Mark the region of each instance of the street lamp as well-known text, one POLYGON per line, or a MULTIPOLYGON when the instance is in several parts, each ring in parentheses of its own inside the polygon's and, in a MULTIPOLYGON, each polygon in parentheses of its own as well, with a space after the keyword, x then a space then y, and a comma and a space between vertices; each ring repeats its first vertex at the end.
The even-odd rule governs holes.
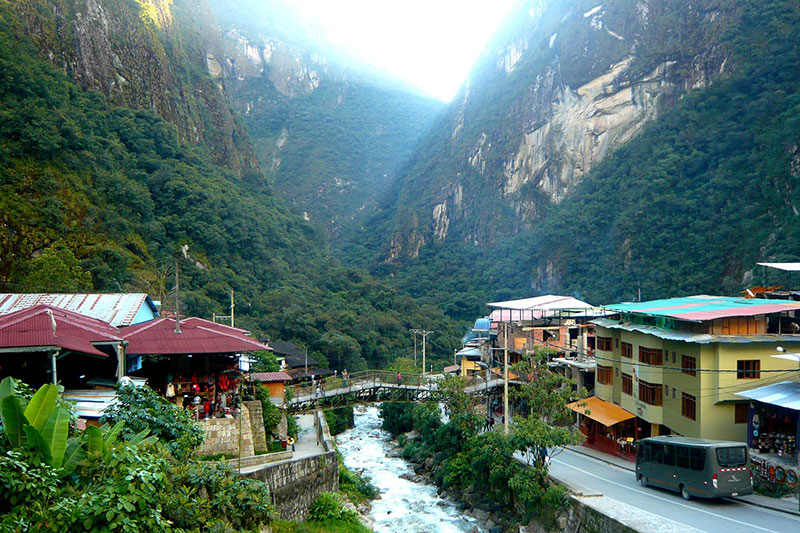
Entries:
MULTIPOLYGON (((779 346, 775 349, 780 353, 776 355, 771 356, 771 357, 794 361, 798 361, 798 378, 800 381, 800 353, 788 353, 783 347, 779 346)), ((798 468, 800 471, 800 446, 796 446, 796 452, 798 456, 798 468)), ((798 494, 798 509, 800 509, 800 494, 798 494)), ((800 423, 800 420, 797 421, 800 423)))

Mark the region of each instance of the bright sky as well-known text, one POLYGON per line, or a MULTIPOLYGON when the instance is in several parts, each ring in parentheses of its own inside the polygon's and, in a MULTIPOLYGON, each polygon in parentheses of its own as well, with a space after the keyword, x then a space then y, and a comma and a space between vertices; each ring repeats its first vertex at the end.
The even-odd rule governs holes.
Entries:
POLYGON ((515 0, 291 0, 302 15, 323 28, 328 40, 367 62, 391 73, 443 101, 449 101, 454 95, 487 42, 508 14, 515 0))

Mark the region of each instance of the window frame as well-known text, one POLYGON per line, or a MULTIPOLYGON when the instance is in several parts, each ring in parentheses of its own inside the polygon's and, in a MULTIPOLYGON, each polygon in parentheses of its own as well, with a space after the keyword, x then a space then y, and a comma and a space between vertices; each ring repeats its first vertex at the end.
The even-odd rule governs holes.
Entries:
POLYGON ((697 399, 695 396, 682 392, 681 408, 681 412, 682 416, 686 418, 691 420, 696 421, 697 399))
POLYGON ((685 354, 681 354, 681 373, 691 376, 697 376, 697 357, 691 356, 685 354))
POLYGON ((737 379, 760 379, 760 366, 761 360, 757 359, 748 359, 746 360, 737 360, 737 379))

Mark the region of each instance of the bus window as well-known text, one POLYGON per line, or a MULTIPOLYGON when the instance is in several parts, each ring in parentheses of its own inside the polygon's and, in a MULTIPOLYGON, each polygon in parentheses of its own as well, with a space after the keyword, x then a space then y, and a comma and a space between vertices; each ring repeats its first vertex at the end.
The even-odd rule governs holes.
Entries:
POLYGON ((676 466, 680 468, 684 468, 688 469, 690 467, 689 448, 685 446, 676 445, 676 466))
POLYGON ((692 470, 701 471, 705 469, 705 463, 707 451, 705 448, 690 448, 690 465, 692 470))
POLYGON ((651 459, 651 444, 648 442, 646 442, 641 444, 642 447, 640 453, 642 463, 643 462, 649 462, 651 459))
POLYGON ((671 444, 666 444, 664 447, 664 451, 663 464, 669 466, 675 466, 675 446, 671 444))
POLYGON ((741 467, 747 465, 747 454, 745 446, 739 447, 722 447, 716 449, 717 460, 721 468, 722 467, 741 467))
POLYGON ((652 454, 652 462, 659 464, 663 462, 663 446, 659 443, 653 443, 651 448, 652 454))

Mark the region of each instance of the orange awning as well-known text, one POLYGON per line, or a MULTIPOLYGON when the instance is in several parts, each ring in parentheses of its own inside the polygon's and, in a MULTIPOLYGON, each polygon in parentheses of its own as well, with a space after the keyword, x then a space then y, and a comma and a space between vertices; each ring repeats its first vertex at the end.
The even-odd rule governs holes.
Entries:
POLYGON ((595 396, 582 400, 567 404, 567 407, 578 413, 588 417, 607 427, 609 427, 623 421, 635 418, 635 415, 610 402, 607 402, 595 396))

